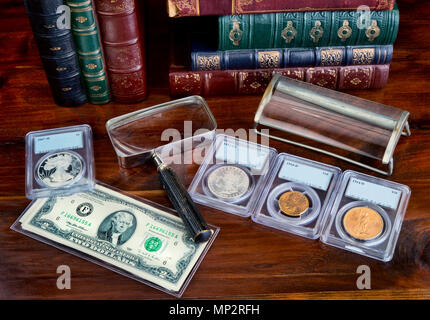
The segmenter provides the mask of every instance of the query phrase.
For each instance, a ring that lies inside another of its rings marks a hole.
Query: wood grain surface
[[[391,180],[410,186],[412,195],[393,260],[387,264],[293,235],[259,225],[250,220],[201,206],[201,211],[209,223],[219,226],[222,230],[184,294],[183,298],[237,299],[430,299],[430,105],[430,58],[430,36],[427,19],[430,15],[430,1],[399,1],[400,15],[400,30],[395,46],[390,78],[386,88],[375,90],[348,91],[354,95],[410,111],[411,137],[402,137],[395,152],[395,168]],[[144,103],[127,105],[114,103],[102,106],[86,105],[76,108],[61,108],[53,103],[23,5],[21,0],[5,0],[0,3],[0,242],[0,299],[167,299],[171,296],[10,230],[11,225],[29,203],[24,194],[25,152],[24,136],[28,131],[87,123],[93,127],[97,179],[118,188],[169,206],[153,168],[148,166],[126,170],[120,168],[105,129],[106,120],[125,113],[168,101],[168,25],[165,1],[155,0],[146,1],[145,16],[149,96]],[[252,120],[260,100],[258,96],[226,96],[206,99],[220,128],[252,128]],[[281,152],[286,152],[337,166],[377,175],[332,158],[274,141],[271,145]],[[59,291],[56,286],[58,265],[69,265],[72,273],[72,289]],[[356,269],[360,265],[369,265],[372,273],[371,290],[358,290]]]

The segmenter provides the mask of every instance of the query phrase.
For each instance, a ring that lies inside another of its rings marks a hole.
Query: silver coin
[[[59,187],[69,185],[77,181],[82,177],[84,166],[82,159],[77,154],[69,152],[56,152],[58,153],[50,154],[42,158],[36,170],[37,177],[39,181],[49,187]]]
[[[207,185],[210,192],[219,198],[226,199],[233,199],[238,198],[246,194],[249,189],[251,183],[250,178],[246,172],[246,171],[236,166],[229,165],[225,165],[217,168],[212,171],[209,175],[207,179]]]

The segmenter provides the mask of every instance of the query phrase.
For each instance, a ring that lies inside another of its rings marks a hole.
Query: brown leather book
[[[394,0],[333,0],[329,1],[323,0],[304,0],[300,1],[294,0],[284,0],[282,1],[276,0],[214,0],[167,0],[167,6],[169,17],[197,16],[250,14],[276,12],[316,11],[333,10],[355,10],[361,5],[367,5],[372,11],[379,10],[391,10],[394,4]]]
[[[342,66],[310,67],[285,68],[281,69],[266,69],[199,71],[190,71],[183,69],[177,69],[171,68],[169,75],[170,89],[171,96],[188,95],[207,95],[262,94],[265,90],[274,73],[279,73],[285,76],[325,87],[332,89],[358,89],[381,88],[385,86],[387,82],[389,73],[389,64],[382,65]]]
[[[95,0],[97,14],[101,30],[103,46],[107,66],[110,78],[110,83],[113,99],[118,102],[125,103],[131,103],[138,102],[146,98],[147,91],[146,82],[146,71],[143,36],[137,15],[140,10],[135,0]]]

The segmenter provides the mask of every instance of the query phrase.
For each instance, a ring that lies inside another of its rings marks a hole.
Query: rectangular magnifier
[[[254,118],[254,128],[257,133],[268,136],[273,139],[303,147],[329,155],[382,174],[391,175],[393,168],[393,156],[394,150],[401,135],[410,135],[408,120],[409,112],[403,110],[311,84],[292,79],[275,74],[268,86]],[[375,160],[384,166],[388,166],[387,170],[381,170],[362,162],[361,157]],[[360,156],[360,162],[344,155],[344,152]],[[270,135],[265,134],[261,131],[262,128],[270,128]],[[303,137],[307,143],[301,143]]]
[[[204,99],[199,96],[192,96],[143,109],[108,120],[106,124],[107,131],[119,161],[119,165],[124,168],[131,168],[142,165],[150,159],[156,164],[160,180],[170,200],[192,236],[196,242],[203,242],[208,240],[211,234],[208,226],[185,188],[173,170],[164,163],[162,154],[165,149],[178,150],[183,153],[189,151],[203,140],[212,141],[216,131],[217,124]],[[163,141],[162,137],[166,135],[166,131],[168,136],[181,137],[170,141]],[[177,135],[171,135],[173,131]]]

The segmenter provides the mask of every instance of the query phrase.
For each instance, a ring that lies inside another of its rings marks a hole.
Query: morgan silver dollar
[[[207,186],[210,192],[217,197],[226,200],[235,200],[247,194],[250,189],[251,183],[251,178],[245,170],[239,167],[231,165],[225,165],[216,168],[209,173],[207,180]]]
[[[40,160],[36,170],[36,177],[39,182],[49,187],[60,187],[72,184],[77,181],[82,177],[84,169],[84,164],[81,158],[78,154],[70,152],[56,152],[58,153],[49,154]]]

